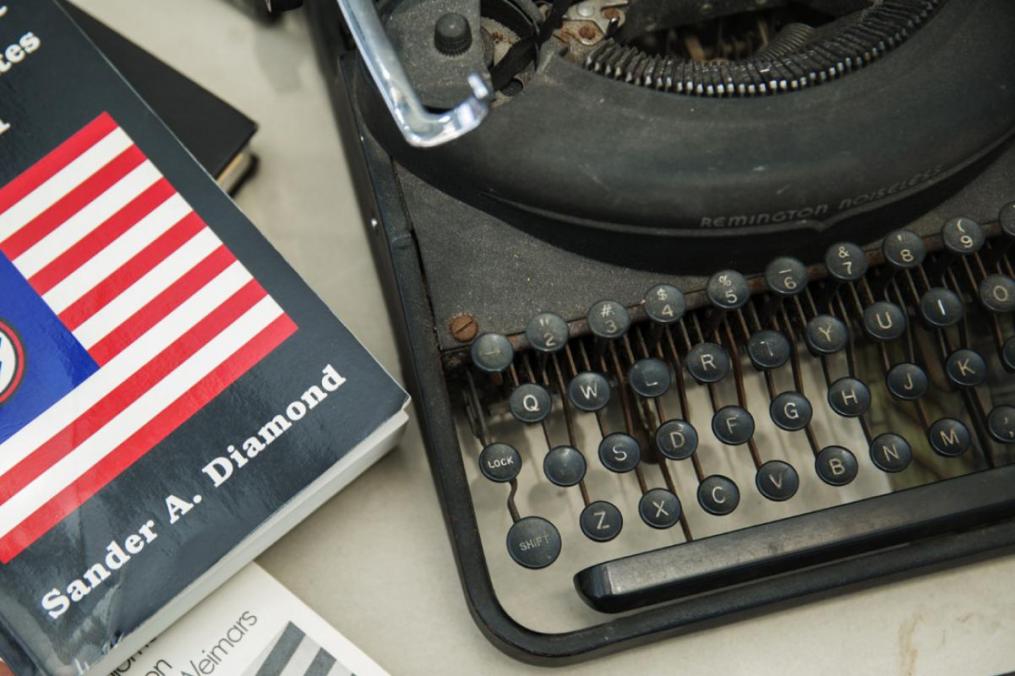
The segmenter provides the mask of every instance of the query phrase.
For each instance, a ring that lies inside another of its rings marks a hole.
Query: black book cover
[[[307,486],[350,461],[381,432],[403,419],[407,396],[294,273],[53,0],[0,1],[0,654],[20,673],[74,674],[83,672],[138,637],[137,629],[233,552],[254,531],[298,503],[309,503]]]

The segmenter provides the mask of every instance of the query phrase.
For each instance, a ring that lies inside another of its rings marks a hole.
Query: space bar
[[[894,545],[1015,515],[1015,466],[1008,466],[782,520],[601,563],[578,572],[574,578],[576,590],[590,606],[605,613],[619,612],[676,599],[869,552]]]

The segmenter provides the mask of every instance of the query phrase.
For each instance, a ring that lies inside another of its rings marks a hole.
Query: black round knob
[[[439,18],[435,26],[435,46],[440,53],[449,56],[459,55],[467,51],[472,43],[471,28],[465,16],[457,13],[446,13]]]

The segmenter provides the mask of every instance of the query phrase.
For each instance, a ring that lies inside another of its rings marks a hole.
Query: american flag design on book
[[[109,114],[102,114],[0,190],[0,561],[8,563],[154,447],[295,332],[296,326]]]

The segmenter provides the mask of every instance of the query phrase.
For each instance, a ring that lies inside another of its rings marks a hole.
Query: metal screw
[[[464,343],[470,342],[476,337],[479,328],[478,324],[473,316],[466,313],[454,316],[449,325],[449,329],[452,336],[458,341]]]

